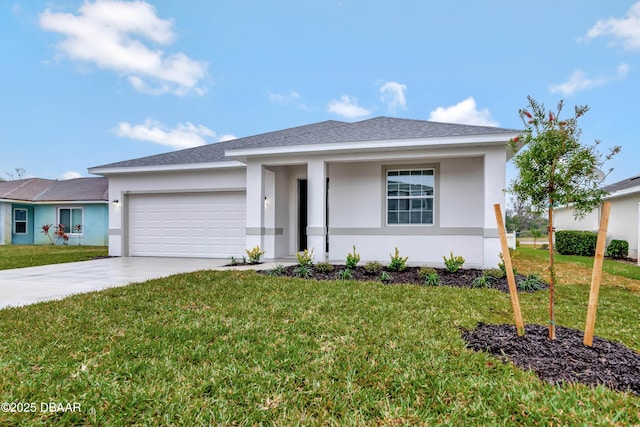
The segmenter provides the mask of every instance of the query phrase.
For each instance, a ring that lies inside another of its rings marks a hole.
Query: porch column
[[[313,249],[314,257],[314,262],[320,262],[325,261],[326,241],[326,163],[322,160],[310,160],[307,165],[307,195],[308,199],[307,226],[307,245],[310,251]]]
[[[246,218],[245,239],[246,249],[251,249],[257,246],[264,249],[264,203],[265,199],[264,172],[264,167],[261,163],[249,161],[246,167]],[[265,257],[273,256],[273,254],[265,254]],[[242,254],[245,254],[243,249]]]
[[[486,153],[484,159],[484,222],[483,227],[484,231],[483,265],[484,268],[495,268],[500,261],[499,256],[501,249],[493,204],[501,204],[503,215],[505,208],[505,197],[504,192],[506,184],[506,153],[504,149],[499,149],[491,150]]]
[[[11,203],[0,203],[0,245],[7,245],[11,244],[12,219],[11,210]]]

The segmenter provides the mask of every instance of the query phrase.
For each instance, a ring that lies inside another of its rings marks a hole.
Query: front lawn
[[[346,281],[317,281],[263,276],[252,272],[229,271],[191,273],[25,307],[0,310],[0,396],[3,402],[34,402],[38,410],[32,413],[0,412],[0,425],[257,425],[629,425],[640,424],[640,396],[581,385],[553,386],[494,357],[466,349],[460,330],[474,328],[478,322],[512,323],[509,296],[497,290],[415,286]],[[640,294],[625,288],[605,285],[601,290],[596,334],[640,351]],[[583,329],[589,290],[588,284],[559,285],[557,291],[557,320],[562,326]],[[547,317],[547,291],[519,295],[526,323],[546,324]],[[80,405],[80,411],[54,412],[40,411],[42,402]]]
[[[26,267],[69,262],[81,261],[99,257],[107,256],[108,248],[104,246],[91,246],[39,245],[0,245],[0,270]]]

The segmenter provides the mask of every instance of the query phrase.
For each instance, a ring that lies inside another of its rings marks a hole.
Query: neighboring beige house
[[[607,236],[607,243],[613,239],[626,240],[629,244],[629,257],[638,258],[638,247],[640,228],[640,174],[633,177],[602,187],[608,194],[605,198],[611,205]],[[561,208],[556,211],[555,220],[556,230],[582,230],[598,232],[599,226],[601,209],[597,209],[588,214],[581,220],[574,220],[572,208]]]
[[[313,249],[315,259],[342,262],[355,244],[363,261],[376,260],[387,263],[395,247],[413,263],[443,265],[443,256],[452,252],[465,258],[465,267],[496,267],[499,261],[500,246],[493,205],[499,203],[504,206],[507,162],[511,155],[507,148],[508,140],[520,134],[519,130],[381,117],[352,123],[327,121],[174,152],[94,167],[89,172],[109,177],[110,209],[109,250],[113,256],[209,257],[214,258],[241,257],[246,249],[258,245],[266,251],[265,259],[288,257],[303,249]]]

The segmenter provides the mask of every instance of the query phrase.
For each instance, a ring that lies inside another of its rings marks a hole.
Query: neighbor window
[[[402,224],[411,224],[434,225],[434,169],[411,169],[409,170],[388,170],[386,174],[387,198],[387,225]]]
[[[14,234],[27,234],[27,224],[28,218],[27,209],[14,209]]]
[[[83,209],[78,207],[72,208],[58,208],[58,224],[64,226],[64,232],[68,234],[81,234],[84,232],[83,213]]]

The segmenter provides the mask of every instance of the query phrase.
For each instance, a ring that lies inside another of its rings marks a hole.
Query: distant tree
[[[512,199],[510,203],[511,207],[506,209],[505,214],[505,225],[508,231],[519,231],[545,228],[547,221],[542,212],[534,210],[532,206],[516,199]]]
[[[596,140],[593,146],[583,146],[579,141],[582,132],[578,127],[578,120],[589,110],[588,106],[575,106],[573,118],[559,119],[564,105],[563,100],[559,102],[555,112],[547,109],[529,96],[528,108],[519,110],[519,114],[525,126],[525,131],[518,137],[511,140],[510,144],[514,153],[523,148],[513,159],[518,171],[518,176],[511,184],[509,189],[521,203],[529,204],[538,211],[548,210],[549,256],[550,295],[549,300],[549,339],[556,339],[554,309],[555,275],[553,253],[553,219],[554,207],[558,205],[571,205],[577,218],[582,217],[601,204],[605,192],[598,187],[601,181],[600,167],[621,150],[619,146],[613,147],[603,161],[602,154],[596,149],[601,142]]]
[[[14,169],[15,173],[9,172],[5,173],[9,178],[10,181],[16,180],[22,178],[26,172],[27,171],[23,168],[16,168]],[[0,181],[7,181],[7,180],[1,177],[0,176]]]

